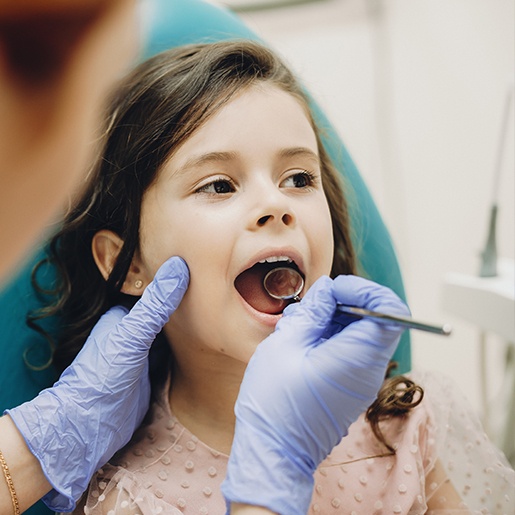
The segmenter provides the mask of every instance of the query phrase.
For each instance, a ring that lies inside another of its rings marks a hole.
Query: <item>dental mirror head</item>
[[[300,301],[299,295],[304,286],[304,280],[300,273],[294,269],[286,267],[279,267],[269,271],[265,276],[263,281],[263,285],[268,294],[275,299],[284,300],[288,300],[292,299],[296,301]]]

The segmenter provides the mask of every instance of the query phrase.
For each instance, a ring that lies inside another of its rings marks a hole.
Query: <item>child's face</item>
[[[222,108],[188,139],[162,168],[155,182],[143,196],[138,265],[149,282],[161,264],[173,254],[184,258],[190,269],[190,286],[179,308],[165,328],[174,346],[185,344],[190,348],[228,356],[247,363],[259,342],[272,332],[280,316],[275,305],[270,305],[260,287],[264,273],[258,264],[253,273],[241,274],[263,259],[284,256],[293,259],[305,277],[306,289],[319,277],[330,272],[333,253],[333,233],[328,205],[322,187],[316,137],[304,111],[296,99],[276,87],[262,85],[245,90]],[[234,284],[239,275],[238,290]]]

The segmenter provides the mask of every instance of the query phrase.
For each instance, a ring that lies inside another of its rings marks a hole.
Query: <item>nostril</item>
[[[293,219],[291,215],[287,213],[282,216],[282,222],[286,225],[290,225]]]
[[[271,215],[267,215],[262,217],[258,220],[258,225],[262,226],[263,225],[271,218]]]

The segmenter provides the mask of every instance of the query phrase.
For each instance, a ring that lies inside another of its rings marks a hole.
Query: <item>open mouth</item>
[[[242,297],[251,307],[260,312],[274,315],[281,314],[287,305],[291,304],[294,300],[287,300],[277,299],[270,296],[264,287],[264,278],[269,271],[279,267],[288,267],[296,270],[303,275],[294,261],[286,257],[281,256],[260,261],[241,273],[237,276],[234,283],[237,290]]]

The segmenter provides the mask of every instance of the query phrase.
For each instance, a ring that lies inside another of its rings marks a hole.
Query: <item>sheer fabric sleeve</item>
[[[434,466],[427,473],[425,486],[428,509],[428,515],[459,514],[478,514],[515,515],[515,472],[503,454],[491,441],[485,433],[477,415],[452,379],[442,374],[431,372],[418,372],[411,374],[413,379],[424,388],[428,403],[431,407],[435,428],[434,438],[438,458]]]

